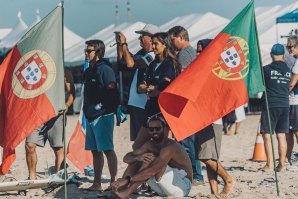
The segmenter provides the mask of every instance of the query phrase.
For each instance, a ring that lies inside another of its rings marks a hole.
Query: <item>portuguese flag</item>
[[[59,6],[50,13],[23,36],[21,40],[13,47],[0,67],[0,144],[3,148],[3,157],[2,164],[0,168],[0,172],[2,175],[7,173],[11,165],[15,159],[15,149],[26,137],[32,133],[34,129],[40,126],[47,121],[57,115],[58,111],[65,107],[64,83],[63,52],[62,35],[62,14],[63,7]]]
[[[254,96],[259,92],[264,91],[264,86],[262,82],[262,77],[259,51],[254,9],[254,2],[251,1],[216,37],[200,55],[189,65],[187,69],[174,80],[159,96],[159,105],[162,112],[177,140],[179,141],[199,131],[238,107],[248,102],[248,96]]]

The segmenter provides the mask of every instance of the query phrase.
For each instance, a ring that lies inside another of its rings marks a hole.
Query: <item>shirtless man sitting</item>
[[[184,148],[178,143],[173,140],[168,138],[168,128],[165,121],[159,113],[159,115],[155,115],[148,119],[149,132],[151,139],[148,141],[141,147],[129,153],[124,156],[124,162],[128,164],[128,166],[123,176],[123,177],[112,183],[112,187],[114,195],[119,198],[124,199],[128,198],[145,180],[153,190],[159,195],[163,197],[167,196],[182,197],[186,196],[189,194],[192,184],[192,171],[191,162]]]

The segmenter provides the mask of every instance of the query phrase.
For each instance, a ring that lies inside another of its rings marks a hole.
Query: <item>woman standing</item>
[[[138,91],[147,94],[148,98],[145,108],[145,111],[148,118],[160,112],[158,101],[158,96],[174,79],[181,71],[181,68],[172,49],[172,45],[167,33],[160,32],[155,34],[151,37],[152,41],[153,49],[156,56],[154,61],[150,64],[147,70],[145,75],[144,82],[139,85]],[[145,142],[149,139],[147,131],[147,121],[145,121],[139,132],[134,144],[133,145],[133,149],[137,149]]]

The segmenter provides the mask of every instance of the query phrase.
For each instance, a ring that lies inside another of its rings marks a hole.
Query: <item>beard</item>
[[[164,136],[163,132],[162,134],[156,133],[154,133],[151,137],[151,138],[154,142],[159,143],[163,140]]]

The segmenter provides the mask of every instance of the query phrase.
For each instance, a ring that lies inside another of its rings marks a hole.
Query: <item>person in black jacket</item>
[[[104,59],[105,47],[104,43],[100,40],[88,40],[86,44],[85,54],[86,58],[89,63],[89,67],[84,74],[84,99],[83,110],[87,119],[86,130],[86,139],[85,150],[91,150],[93,155],[94,175],[94,180],[93,185],[88,189],[94,191],[98,191],[102,189],[101,184],[101,177],[104,161],[103,153],[106,156],[108,163],[109,170],[111,178],[111,182],[115,182],[117,171],[117,157],[114,150],[113,138],[114,122],[114,113],[119,103],[119,96],[117,87],[115,74],[108,61]]]

